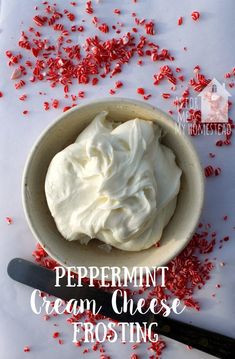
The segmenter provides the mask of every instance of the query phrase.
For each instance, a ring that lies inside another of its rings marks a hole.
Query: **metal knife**
[[[83,287],[66,287],[66,278],[60,280],[61,287],[55,287],[56,277],[55,272],[26,260],[18,258],[14,258],[9,262],[7,270],[9,276],[13,279],[19,282],[47,293],[67,301],[71,299],[81,300],[82,299],[95,300],[98,307],[102,307],[100,314],[120,322],[136,322],[140,324],[145,322],[150,323],[154,321],[158,323],[157,333],[165,336],[212,355],[218,358],[225,359],[231,359],[235,357],[235,339],[218,333],[209,331],[201,328],[159,315],[153,315],[152,313],[142,314],[138,312],[134,315],[127,313],[118,314],[114,311],[111,303],[112,297],[112,293],[106,292],[89,286],[84,284]],[[118,296],[117,305],[120,309],[122,307],[123,299]]]

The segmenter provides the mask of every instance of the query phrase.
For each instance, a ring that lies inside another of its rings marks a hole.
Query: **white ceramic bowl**
[[[203,203],[204,193],[204,179],[202,169],[197,155],[189,139],[181,133],[174,121],[165,113],[154,107],[140,101],[121,98],[109,99],[109,98],[90,102],[63,113],[40,137],[34,146],[27,161],[23,177],[23,204],[27,220],[34,235],[51,257],[61,264],[67,266],[126,266],[130,269],[134,266],[145,266],[150,267],[164,265],[181,252],[190,240],[199,219]],[[166,134],[162,142],[172,149],[176,156],[177,162],[183,172],[181,179],[181,187],[175,212],[171,220],[164,230],[159,248],[154,247],[138,252],[129,252],[113,249],[109,254],[100,249],[96,240],[92,241],[86,246],[81,244],[77,241],[70,242],[64,239],[58,231],[47,205],[44,189],[45,176],[49,165],[55,154],[74,142],[79,133],[83,130],[94,117],[98,113],[103,110],[108,111],[110,119],[124,121],[138,117],[143,119],[156,121],[163,129]]]

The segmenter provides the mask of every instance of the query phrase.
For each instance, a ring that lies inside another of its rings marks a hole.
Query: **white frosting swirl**
[[[68,240],[79,240],[86,243],[92,238],[96,238],[109,245],[127,251],[139,251],[150,247],[160,240],[163,229],[173,215],[180,186],[181,169],[177,165],[172,150],[160,143],[161,129],[152,122],[139,119],[135,119],[119,124],[106,120],[107,112],[102,111],[78,137],[74,143],[55,155],[51,162],[46,176],[45,187],[47,202],[52,215],[61,234]]]

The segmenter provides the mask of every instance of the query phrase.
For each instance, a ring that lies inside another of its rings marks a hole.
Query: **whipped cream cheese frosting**
[[[86,244],[95,237],[107,244],[125,251],[140,251],[150,247],[160,240],[164,228],[167,224],[175,211],[177,198],[180,186],[181,169],[177,166],[174,153],[167,147],[161,143],[161,129],[152,122],[136,118],[123,123],[115,123],[105,119],[108,113],[104,111],[97,115],[84,131],[77,137],[76,141],[54,156],[48,169],[45,184],[45,191],[48,205],[58,229],[65,239],[70,241],[77,240]]]

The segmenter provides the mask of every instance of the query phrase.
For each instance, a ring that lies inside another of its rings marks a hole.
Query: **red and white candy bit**
[[[21,87],[25,86],[25,81],[21,80],[17,83],[15,83],[15,88],[18,89],[23,88]]]
[[[92,3],[91,1],[87,1],[86,4],[86,12],[89,14],[93,14],[93,10]]]
[[[131,359],[139,359],[138,355],[134,354],[132,354],[130,358]]]
[[[120,9],[114,9],[113,13],[119,15],[120,15],[121,12]]]
[[[182,16],[178,18],[178,24],[180,27],[183,23],[183,17]]]
[[[52,101],[52,107],[56,109],[59,107],[59,100],[55,99]]]
[[[30,347],[29,346],[25,346],[23,350],[25,351],[23,352],[30,352]]]
[[[50,109],[50,105],[49,102],[44,102],[43,107],[44,105],[44,110],[47,111]]]
[[[169,99],[171,96],[171,94],[169,93],[162,93],[162,98],[165,99]]]
[[[67,17],[71,22],[75,20],[75,15],[72,13],[68,12],[66,15]]]
[[[200,17],[200,13],[197,11],[193,11],[191,14],[191,19],[192,17],[193,21],[198,21]]]
[[[159,73],[154,74],[154,85],[159,85],[162,80],[166,78],[171,84],[176,85],[177,83],[177,79],[174,75],[172,69],[167,65],[165,65],[161,67]]]
[[[54,337],[52,338],[57,338],[61,335],[60,334],[59,332],[54,332],[52,336]]]
[[[83,32],[84,31],[84,27],[83,26],[79,26],[77,30],[80,32]]]
[[[0,90],[0,98],[3,97],[3,94]]]
[[[215,168],[214,173],[215,173],[215,177],[216,176],[220,175],[222,171],[221,168]]]
[[[37,26],[43,26],[45,22],[45,18],[43,18],[41,17],[37,15],[33,17],[33,20]]]
[[[109,28],[107,24],[103,23],[99,26],[98,25],[98,29],[102,32],[104,33],[108,33],[109,32]]]
[[[117,88],[121,88],[123,85],[124,84],[120,81],[117,81],[115,84],[116,89]]]
[[[143,88],[137,88],[137,93],[141,95],[144,95],[145,93],[145,89]]]
[[[32,48],[31,50],[34,57],[38,57],[40,50],[39,48]]]
[[[206,167],[205,166],[204,172],[206,177],[210,177],[214,175],[215,173],[214,168],[210,165]]]
[[[153,21],[148,22],[150,23],[145,23],[145,28],[146,34],[150,35],[154,35],[155,33],[154,25],[155,27],[155,25]]]
[[[13,219],[10,217],[6,217],[5,219],[8,225],[12,224],[13,223]]]
[[[216,146],[221,147],[222,147],[224,143],[223,142],[222,140],[218,140],[217,142],[216,140]]]

